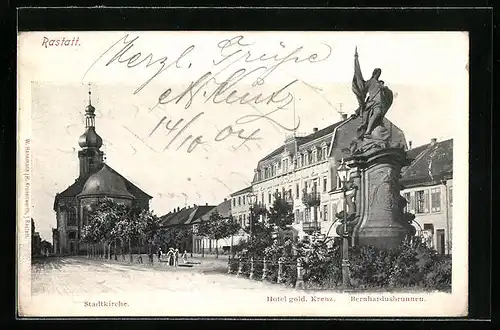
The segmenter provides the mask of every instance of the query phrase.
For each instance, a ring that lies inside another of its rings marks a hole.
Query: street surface
[[[188,260],[198,263],[189,268],[185,267],[171,267],[164,263],[156,263],[152,266],[145,264],[129,264],[122,262],[99,259],[91,259],[84,257],[73,257],[51,258],[32,264],[32,295],[69,295],[114,293],[128,293],[152,291],[158,293],[162,291],[195,291],[199,293],[216,289],[227,291],[256,290],[264,293],[289,291],[292,289],[276,285],[269,284],[243,278],[238,278],[233,274],[224,274],[227,270],[227,255],[219,259],[209,258],[189,258]]]
[[[20,315],[32,316],[192,316],[233,316],[272,315],[287,314],[290,307],[296,307],[299,314],[302,310],[299,304],[292,306],[287,302],[290,297],[302,297],[305,293],[290,287],[237,277],[233,274],[227,274],[227,256],[222,256],[218,259],[212,256],[188,258],[188,262],[194,262],[193,267],[171,267],[165,262],[150,265],[100,259],[92,259],[82,256],[72,257],[49,258],[34,261],[31,270],[31,296],[20,298]],[[277,303],[270,297],[284,297],[282,302]]]
[[[394,308],[402,308],[399,302],[389,303],[353,302],[352,296],[355,292],[347,293],[327,291],[297,290],[282,285],[266,283],[226,273],[227,269],[227,255],[216,260],[212,255],[205,258],[191,258],[187,260],[197,263],[190,268],[179,267],[173,268],[164,263],[156,263],[152,266],[145,264],[129,264],[124,262],[76,257],[47,258],[33,263],[31,273],[31,295],[28,287],[19,297],[19,315],[41,317],[136,316],[154,317],[169,316],[175,317],[226,316],[361,316],[378,315],[391,316]],[[429,314],[428,304],[436,303],[450,294],[442,293],[430,296],[425,295],[425,302],[408,304],[411,315],[420,316]],[[422,292],[412,294],[420,299],[424,296]],[[397,293],[378,293],[390,297]],[[366,292],[360,292],[360,298],[366,298]],[[440,315],[439,308],[435,308],[436,315]],[[369,296],[374,296],[378,294],[373,292]]]

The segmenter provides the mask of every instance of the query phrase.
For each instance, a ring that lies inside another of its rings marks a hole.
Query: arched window
[[[87,207],[83,207],[82,214],[82,219],[83,217],[82,222],[83,226],[88,225],[89,221],[88,216],[89,209]]]

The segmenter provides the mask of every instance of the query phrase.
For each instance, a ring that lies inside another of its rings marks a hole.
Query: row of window
[[[306,222],[310,222],[314,221],[314,216],[310,208],[306,208],[306,209],[302,211],[296,209],[294,218],[296,223]],[[323,205],[320,209],[318,213],[318,221],[326,221],[330,220],[329,217],[329,209],[328,205]],[[250,215],[244,214],[239,215],[237,219],[241,227],[245,227],[249,225]],[[336,208],[336,204],[334,204],[333,207],[334,211]]]
[[[294,194],[290,186],[287,191],[283,186],[281,190],[277,189],[272,194],[271,190],[266,193],[262,192],[259,200],[257,201],[266,206],[267,203],[271,204],[273,201],[273,194],[278,194],[281,198],[293,200],[293,199],[301,199],[301,191],[306,190],[304,191],[312,192],[316,193],[321,191],[325,193],[328,192],[328,181],[327,176],[323,176],[321,183],[321,187],[319,189],[320,182],[320,178],[317,178],[306,181],[303,182],[303,190],[300,189],[300,184],[298,183],[295,184],[295,191]],[[248,196],[242,195],[233,198],[232,203],[234,207],[249,204]],[[341,188],[341,182],[339,177],[337,177],[336,182],[336,188]]]
[[[319,162],[326,160],[327,154],[327,145],[319,148],[317,147],[300,153],[296,159],[297,167],[301,167],[310,165],[314,163]],[[292,158],[286,158],[281,161],[263,168],[263,170],[258,169],[258,181],[270,178],[276,176],[281,169],[286,173],[291,169],[290,161],[293,161]]]
[[[313,179],[309,181],[304,181],[302,190],[300,188],[300,184],[298,183],[295,184],[295,189],[294,193],[289,185],[288,191],[283,186],[281,189],[281,193],[279,189],[276,189],[274,193],[287,200],[300,199],[301,197],[301,191],[305,191],[316,193],[321,191],[326,193],[328,190],[328,181],[326,175],[322,180],[321,188],[319,188],[319,178]],[[267,201],[266,198],[266,194],[262,191],[259,201],[263,204],[269,203],[270,205],[273,201],[273,194],[269,190],[267,193]]]
[[[314,214],[312,213],[310,208],[307,208],[302,211],[298,210],[295,210],[295,214],[294,219],[297,224],[301,222],[310,222],[314,221]],[[328,205],[323,205],[320,209],[318,213],[318,217],[320,217],[316,220],[324,221],[328,221],[329,219]],[[332,209],[336,209],[336,204],[334,204],[334,208]]]
[[[408,203],[405,210],[406,211],[418,214],[427,213],[432,213],[441,212],[442,207],[441,198],[441,187],[436,188],[424,189],[413,192],[404,193],[404,196]],[[448,204],[451,208],[452,204],[452,186],[448,186]]]

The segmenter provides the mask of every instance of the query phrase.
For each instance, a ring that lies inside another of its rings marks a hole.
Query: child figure
[[[187,250],[185,250],[182,256],[183,263],[185,263],[186,265],[187,261]]]
[[[169,250],[167,254],[168,264],[170,266],[174,266],[174,252],[173,248],[169,248]]]

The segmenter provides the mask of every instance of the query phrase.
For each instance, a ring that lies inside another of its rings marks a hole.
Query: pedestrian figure
[[[160,262],[161,261],[162,253],[161,246],[158,250],[157,254],[158,256],[158,261]]]
[[[167,254],[168,264],[170,266],[174,266],[174,252],[173,248],[169,248],[169,250]]]
[[[187,250],[185,250],[182,256],[183,263],[187,263]]]
[[[153,263],[153,259],[154,253],[151,251],[148,256],[149,257],[149,261],[152,265]]]
[[[177,267],[179,258],[179,250],[176,248],[174,252],[174,266]]]

